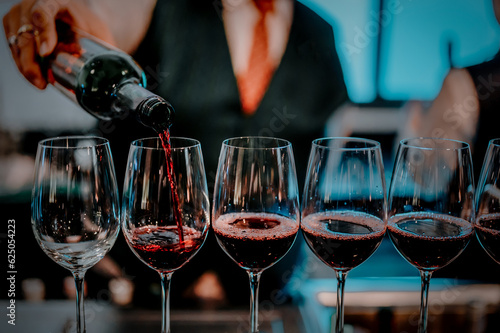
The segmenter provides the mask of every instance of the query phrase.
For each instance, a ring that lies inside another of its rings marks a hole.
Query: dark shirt
[[[483,160],[488,146],[488,142],[492,139],[500,137],[500,130],[498,126],[498,117],[500,109],[500,52],[492,60],[467,68],[472,77],[478,95],[480,112],[477,133],[473,146],[473,162],[475,173],[476,185],[479,178]]]

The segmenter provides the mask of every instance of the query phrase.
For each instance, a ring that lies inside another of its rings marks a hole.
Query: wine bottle
[[[54,51],[47,59],[43,59],[42,64],[47,74],[47,81],[81,106],[85,111],[102,120],[109,120],[117,118],[126,118],[130,113],[134,114],[136,119],[145,126],[151,127],[158,132],[168,129],[173,121],[174,109],[166,100],[146,89],[146,77],[144,72],[131,56],[84,32],[71,28],[65,23],[57,22],[58,43]]]

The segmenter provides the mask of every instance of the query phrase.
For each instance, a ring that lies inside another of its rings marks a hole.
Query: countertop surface
[[[345,309],[346,332],[359,333],[390,333],[417,332],[420,298],[420,285],[418,277],[414,278],[376,279],[350,279],[346,286]],[[500,284],[480,284],[457,280],[435,279],[431,284],[429,299],[429,333],[481,333],[500,332]],[[336,284],[334,279],[307,280],[301,287],[297,304],[277,305],[267,301],[260,302],[259,316],[261,333],[330,333],[335,316]],[[15,325],[9,325],[9,300],[0,300],[0,307],[3,313],[0,325],[0,333],[73,333],[76,314],[76,305],[74,300],[51,300],[33,303],[21,300],[15,300]],[[88,299],[85,303],[87,333],[161,333],[161,307],[149,309],[116,306],[110,302]],[[244,308],[209,310],[179,310],[171,304],[171,333],[249,333],[249,309]]]
[[[74,323],[76,315],[76,306],[73,300],[52,300],[36,303],[28,303],[24,301],[16,301],[15,318],[15,325],[8,324],[9,318],[4,315],[0,324],[0,332],[5,333],[65,333],[74,332]],[[161,311],[129,308],[119,308],[108,303],[86,300],[85,305],[87,333],[161,333]],[[176,333],[247,333],[249,329],[249,310],[243,309],[236,309],[232,310],[171,310],[171,332]],[[262,333],[306,333],[298,308],[294,306],[264,307],[260,312],[260,328]],[[9,304],[7,300],[0,300],[0,307],[5,310]]]

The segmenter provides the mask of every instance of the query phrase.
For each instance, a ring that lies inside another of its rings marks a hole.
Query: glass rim
[[[107,145],[109,145],[109,140],[105,138],[97,136],[76,135],[72,136],[61,136],[53,137],[42,140],[38,142],[38,146],[45,148],[60,149],[85,149]],[[68,140],[95,140],[96,142],[95,144],[83,145],[68,144]],[[59,145],[47,144],[50,142],[54,143],[58,142],[62,142],[60,143],[66,142],[66,145]]]
[[[408,148],[419,149],[423,150],[446,151],[457,151],[470,148],[470,146],[467,142],[453,139],[440,138],[434,137],[410,137],[412,138],[407,138],[400,140],[399,144],[403,147]],[[437,146],[433,147],[426,147],[422,145],[410,144],[410,141],[423,141],[440,142],[454,144],[454,147],[441,147]]]
[[[489,144],[494,145],[492,146],[500,147],[500,138],[493,138],[495,139],[491,139],[489,142]]]
[[[370,139],[363,138],[357,137],[321,137],[323,138],[318,138],[312,141],[313,147],[317,148],[335,150],[355,151],[362,150],[367,150],[380,149],[381,145],[378,141]],[[327,141],[334,142],[338,141],[351,142],[360,142],[372,144],[372,147],[358,147],[354,148],[346,147],[333,147],[325,145],[320,144],[320,141]]]
[[[146,137],[144,138],[137,139],[131,142],[130,146],[135,148],[157,150],[164,150],[161,141],[160,137]],[[188,144],[179,146],[175,146],[171,145],[171,150],[188,149],[193,148],[201,146],[201,142],[193,138],[181,137],[170,137],[170,142],[175,141],[182,141],[191,142]],[[154,142],[156,143],[155,147],[146,145],[146,146],[138,144],[141,142],[145,143],[148,142]]]
[[[224,146],[232,148],[245,149],[271,150],[279,149],[288,148],[292,146],[291,142],[285,139],[275,137],[257,136],[242,136],[238,137],[233,137],[223,140],[222,144],[223,148]],[[274,140],[278,144],[273,147],[248,147],[229,143],[231,142],[229,141],[244,140],[250,140],[260,141],[269,140]]]

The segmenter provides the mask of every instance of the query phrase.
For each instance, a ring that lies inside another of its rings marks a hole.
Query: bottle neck
[[[172,122],[174,114],[174,109],[168,102],[159,96],[154,94],[141,86],[134,80],[127,80],[116,89],[114,102],[112,107],[115,114],[124,116],[117,116],[122,119],[133,113],[137,120],[146,126],[151,127],[157,132],[161,132],[168,129]]]
[[[114,101],[112,105],[112,109],[113,113],[119,114],[123,114],[127,116],[129,112],[135,112],[140,104],[142,102],[150,97],[155,95],[148,90],[139,85],[135,80],[128,80],[120,84],[120,85],[115,91],[115,96]]]

